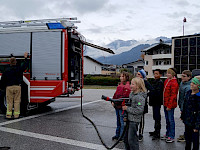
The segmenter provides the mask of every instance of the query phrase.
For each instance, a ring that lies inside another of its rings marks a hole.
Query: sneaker
[[[114,137],[113,135],[112,140],[118,140],[119,137],[115,136]]]
[[[141,134],[139,134],[139,136],[138,140],[141,142],[143,139],[143,135]]]
[[[169,139],[167,138],[169,137],[165,135],[163,136],[159,139],[164,140]]]
[[[160,135],[159,134],[155,135],[157,134],[153,135],[152,140],[159,140],[160,139]]]
[[[178,139],[177,137],[177,141],[180,142],[185,142],[185,138],[184,135],[180,135]]]
[[[166,139],[166,143],[173,143],[174,141],[175,140],[169,137]]]
[[[149,132],[150,137],[151,136],[154,136],[155,132],[154,130],[153,132]]]

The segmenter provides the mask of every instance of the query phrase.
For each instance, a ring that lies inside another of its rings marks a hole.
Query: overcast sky
[[[185,35],[189,34],[200,33],[200,27],[199,19],[200,13],[200,5],[198,0],[58,0],[0,0],[0,21],[26,20],[35,19],[44,19],[66,17],[77,17],[82,23],[77,24],[79,32],[84,35],[87,41],[92,41],[93,43],[102,45],[118,39],[127,40],[146,40],[151,38],[155,38],[159,36],[165,36],[170,38],[174,36],[179,36],[183,35],[183,18],[186,17],[187,21],[185,24]]]

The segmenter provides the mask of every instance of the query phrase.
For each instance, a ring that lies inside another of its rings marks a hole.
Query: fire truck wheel
[[[27,116],[27,112],[28,100],[28,88],[26,84],[24,82],[21,86],[21,93],[22,91],[21,96],[20,111],[20,115],[23,116]]]
[[[1,90],[0,93],[0,107],[1,113],[6,114],[7,107],[6,98],[6,94],[4,93],[7,93],[3,90]]]

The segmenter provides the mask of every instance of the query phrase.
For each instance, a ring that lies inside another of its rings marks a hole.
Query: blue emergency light
[[[49,30],[50,29],[65,29],[65,27],[60,23],[46,23],[46,24]]]

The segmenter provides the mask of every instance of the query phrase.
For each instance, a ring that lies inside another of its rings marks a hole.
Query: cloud
[[[180,6],[184,7],[189,5],[190,3],[186,0],[177,0],[179,1],[175,1],[178,6]]]
[[[43,15],[43,11],[42,10],[44,9],[44,5],[45,1],[35,0],[19,0],[17,1],[13,0],[5,1],[1,0],[0,3],[1,1],[1,6],[5,8],[11,18],[11,16],[14,18],[22,18],[20,19],[30,18],[28,17]]]
[[[106,0],[71,0],[71,3],[74,8],[77,12],[81,14],[85,14],[94,12],[98,12],[100,10],[105,6],[108,1]]]
[[[166,14],[164,14],[170,18],[175,19],[183,17],[181,18],[183,19],[185,17],[190,16],[190,17],[194,14],[190,13],[186,12],[188,11],[180,11],[178,12],[177,11],[170,13]]]

